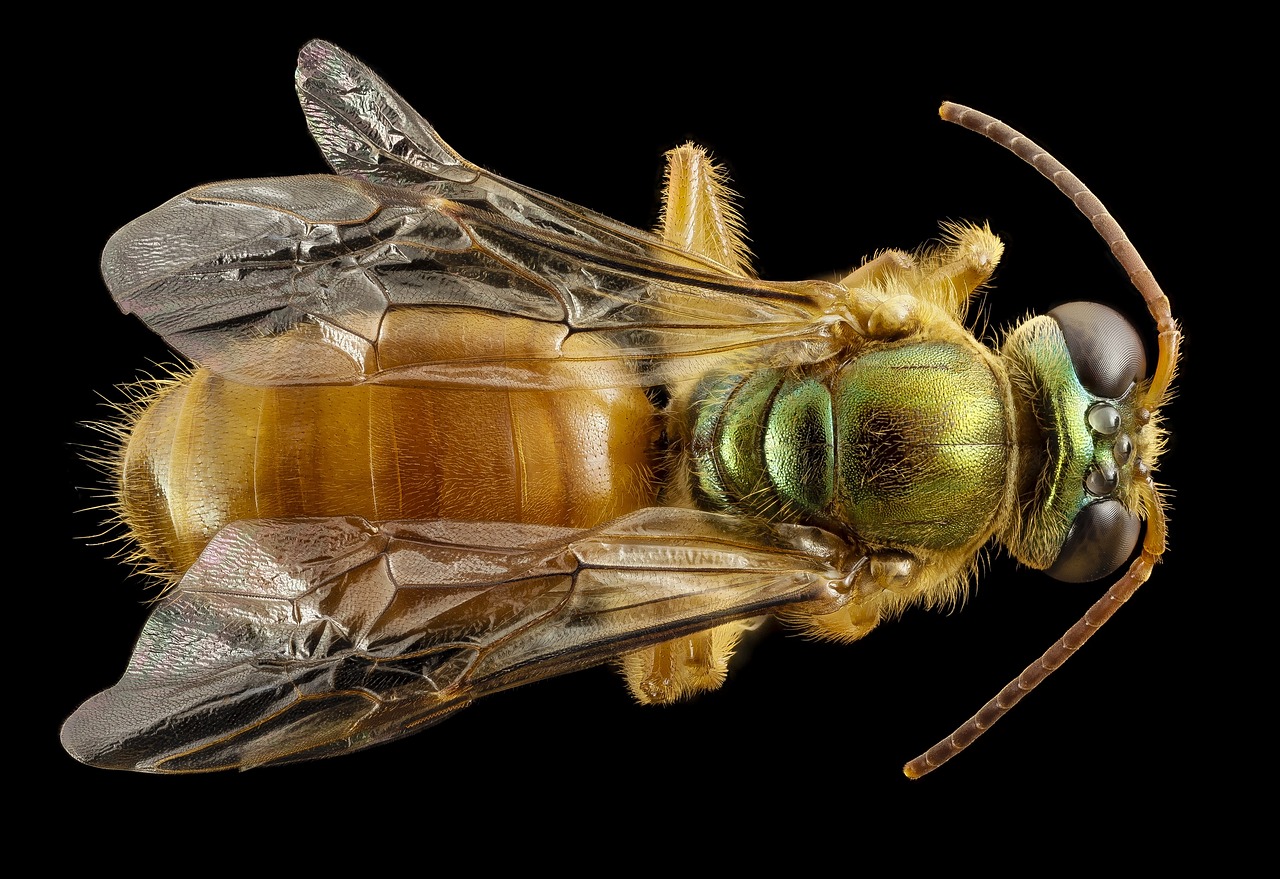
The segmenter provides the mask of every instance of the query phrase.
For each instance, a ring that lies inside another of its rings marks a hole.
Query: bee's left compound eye
[[[1113,573],[1131,556],[1139,538],[1141,527],[1140,518],[1115,500],[1103,500],[1086,506],[1077,515],[1057,560],[1045,572],[1059,581],[1080,583],[1093,581]]]
[[[1137,381],[1145,377],[1147,368],[1145,350],[1141,337],[1127,319],[1111,308],[1098,303],[1080,301],[1067,303],[1047,313],[1059,324],[1079,380],[1088,391],[1097,396],[1112,399],[1122,398]]]

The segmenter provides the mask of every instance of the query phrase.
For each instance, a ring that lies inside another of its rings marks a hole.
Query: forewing
[[[147,623],[122,681],[86,702],[63,726],[63,744],[79,760],[104,767],[160,772],[195,772],[321,757],[378,744],[429,725],[481,695],[598,663],[619,653],[795,602],[837,602],[848,562],[842,544],[818,530],[786,525],[749,533],[733,518],[687,510],[652,508],[589,531],[505,523],[399,522],[376,526],[351,518],[241,521],[223,529]]]
[[[782,345],[789,363],[822,359],[838,348],[831,329],[841,292],[830,283],[772,284],[739,278],[714,262],[666,244],[659,237],[488,173],[455,153],[407,103],[358,60],[319,40],[301,50],[296,80],[307,121],[328,162],[343,176],[241,181],[198,187],[149,213],[114,235],[103,256],[103,273],[122,311],[135,313],[190,359],[237,380],[258,384],[375,382],[545,388],[615,384],[623,374],[636,384],[660,384],[699,374],[706,359],[745,348]],[[542,343],[532,359],[527,351],[470,357],[430,350],[406,340],[405,325],[421,326],[432,308],[466,308],[539,322]],[[630,372],[581,366],[604,358],[623,359],[638,366]]]
[[[582,364],[618,358],[645,365],[634,373],[636,383],[659,384],[698,374],[704,359],[743,349],[784,348],[787,362],[807,362],[828,356],[839,346],[830,316],[839,308],[838,288],[818,282],[787,284],[760,282],[717,273],[682,251],[650,250],[643,232],[633,241],[583,219],[574,225],[521,198],[522,192],[495,193],[477,183],[441,180],[416,188],[396,188],[345,177],[310,176],[225,182],[194,188],[128,225],[113,236],[102,257],[103,274],[121,310],[136,314],[188,358],[233,379],[255,384],[367,382],[547,388],[617,382],[618,370],[603,371],[604,379]],[[534,322],[543,340],[534,348],[472,357],[415,343],[432,310],[462,308]]]

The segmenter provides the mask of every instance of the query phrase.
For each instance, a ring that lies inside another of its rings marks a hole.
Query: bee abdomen
[[[120,502],[123,518],[143,552],[167,572],[180,575],[193,562],[210,538],[228,523],[242,519],[357,515],[375,522],[408,519],[523,522],[587,528],[654,502],[653,461],[658,426],[654,409],[639,388],[569,391],[443,389],[388,385],[249,387],[198,369],[184,381],[161,394],[141,413],[121,454]]]

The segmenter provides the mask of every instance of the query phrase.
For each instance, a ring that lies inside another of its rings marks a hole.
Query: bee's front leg
[[[910,605],[921,604],[930,607],[952,603],[962,595],[973,569],[973,550],[967,547],[960,550],[941,551],[922,555],[902,550],[882,549],[869,552],[863,563],[851,572],[849,598],[833,610],[829,607],[792,606],[781,615],[786,622],[804,629],[806,633],[822,639],[849,642],[862,638],[882,620],[892,618]]]
[[[848,599],[837,608],[800,606],[789,608],[783,616],[788,623],[804,629],[807,633],[825,639],[847,642],[860,639],[872,630],[886,614],[886,605],[896,605],[895,597],[911,590],[921,567],[912,555],[895,551],[880,551],[869,554],[850,574]]]
[[[848,310],[855,325],[868,339],[895,340],[919,334],[944,316],[962,323],[968,300],[991,276],[1003,253],[1003,243],[988,228],[968,225],[944,227],[945,237],[942,246],[924,249],[914,255],[894,250],[882,252],[838,282],[848,291]]]

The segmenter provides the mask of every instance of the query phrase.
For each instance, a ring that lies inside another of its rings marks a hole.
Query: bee
[[[963,598],[983,548],[997,541],[1021,562],[1072,583],[1106,578],[1139,554],[1085,619],[965,725],[905,768],[915,778],[954,756],[1077,648],[1145,580],[1164,550],[1165,516],[1153,473],[1163,442],[1158,411],[1172,383],[1181,338],[1167,301],[1120,229],[1081,183],[1024,137],[973,110],[944,104],[942,118],[980,131],[1034,163],[1089,215],[1143,295],[1159,331],[1159,361],[1149,376],[1141,335],[1119,314],[1097,303],[1072,303],[1021,323],[992,351],[965,324],[967,305],[997,269],[1004,245],[986,226],[947,225],[941,244],[915,252],[884,250],[838,281],[770,282],[755,277],[724,173],[692,144],[669,153],[662,218],[651,234],[496,176],[462,158],[397,94],[357,59],[320,40],[302,48],[296,82],[309,127],[336,175],[231,181],[194,188],[126,226],[109,241],[101,265],[113,297],[195,365],[135,407],[115,461],[119,514],[146,565],[173,583],[146,623],[122,681],[87,701],[62,727],[63,746],[83,763],[165,773],[241,768],[332,756],[382,743],[433,724],[487,694],[612,660],[639,701],[664,704],[721,686],[737,641],[769,614],[816,636],[851,642],[911,606],[948,606]]]

